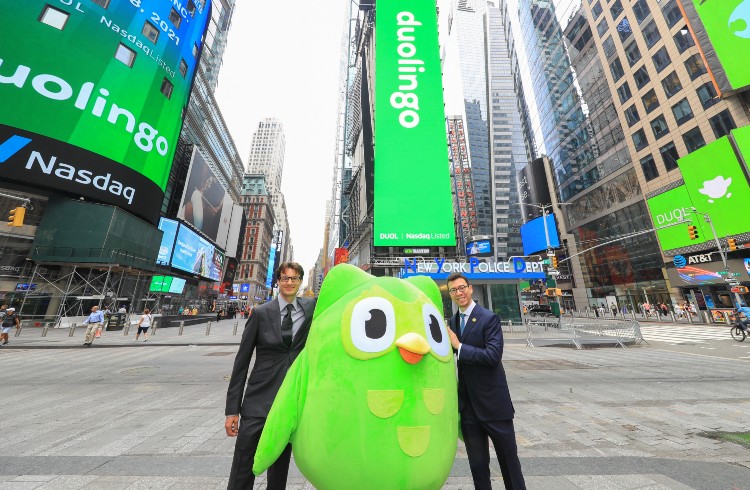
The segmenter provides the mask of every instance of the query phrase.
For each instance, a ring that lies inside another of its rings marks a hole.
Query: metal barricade
[[[527,320],[526,323],[527,346],[533,348],[535,343],[543,342],[562,343],[569,343],[579,348],[575,339],[575,331],[555,318],[547,320]]]

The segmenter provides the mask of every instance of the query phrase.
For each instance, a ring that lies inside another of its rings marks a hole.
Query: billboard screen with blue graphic
[[[165,218],[160,218],[160,220],[158,228],[164,232],[157,259],[157,264],[162,265],[169,265],[171,259],[179,223],[176,221]]]
[[[211,243],[186,226],[180,225],[176,239],[171,264],[175,268],[207,278],[219,281],[220,276],[217,272],[217,262],[223,263],[223,253],[220,252],[220,257],[216,258],[216,249]]]
[[[560,248],[559,236],[557,230],[556,220],[554,214],[546,214],[546,227],[547,231],[545,233],[545,218],[541,217],[536,218],[522,225],[520,230],[523,246],[524,255],[531,255],[547,249],[548,247],[553,248]],[[547,241],[547,235],[549,238],[549,244]]]
[[[478,256],[482,257],[486,256],[490,256],[493,254],[492,245],[492,241],[488,239],[477,240],[469,241],[466,245],[466,256]]]

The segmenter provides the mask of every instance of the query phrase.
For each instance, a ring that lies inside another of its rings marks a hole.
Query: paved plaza
[[[82,347],[82,328],[69,338],[67,329],[52,330],[43,338],[39,328],[25,330],[0,351],[2,431],[0,435],[0,489],[142,489],[194,489],[225,488],[234,441],[226,437],[223,427],[226,386],[242,328],[234,336],[232,320],[223,320],[206,335],[206,324],[187,327],[180,337],[176,328],[162,329],[147,342],[135,342],[121,332],[105,332],[91,348]],[[750,449],[705,436],[713,431],[750,431],[750,382],[747,378],[750,341],[740,344],[706,326],[670,338],[670,325],[643,328],[648,345],[614,348],[526,347],[522,339],[507,339],[504,360],[517,413],[515,422],[522,464],[529,489],[750,489]],[[465,452],[461,443],[446,489],[473,489]],[[292,465],[288,488],[312,488]],[[503,488],[499,467],[493,463],[494,488]],[[264,478],[259,478],[257,488],[264,488]]]

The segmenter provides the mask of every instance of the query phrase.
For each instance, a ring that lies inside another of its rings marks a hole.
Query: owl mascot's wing
[[[255,455],[253,469],[254,475],[259,475],[267,469],[276,461],[290,441],[297,428],[304,405],[307,391],[308,368],[306,350],[303,350],[299,355],[287,373],[280,389],[274,401],[266,421]]]

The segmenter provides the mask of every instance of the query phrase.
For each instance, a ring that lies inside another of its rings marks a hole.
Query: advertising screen
[[[196,145],[193,150],[189,175],[178,214],[178,217],[183,219],[210,238],[221,247],[225,247],[232,213],[232,197],[227,193],[201,153]]]
[[[492,256],[492,244],[491,240],[487,239],[483,239],[481,240],[469,241],[466,246],[466,256]]]
[[[705,226],[705,222],[700,215],[689,214],[693,205],[687,187],[683,185],[647,200],[647,204],[656,229],[684,220],[690,220],[692,225],[696,226],[699,238],[691,241],[688,230],[689,224],[678,225],[656,231],[662,250],[670,250],[702,243],[712,239],[712,235],[709,227]]]
[[[750,207],[750,187],[741,166],[727,137],[722,137],[714,142],[679,159],[678,164],[691,200],[699,212],[708,213],[714,225],[717,236],[722,237],[744,233],[750,231],[750,220],[737,218],[739,213]]]
[[[728,260],[729,272],[724,271],[723,261],[719,261],[690,265],[680,268],[666,268],[671,285],[678,287],[685,287],[715,284],[726,284],[725,278],[730,277],[742,281],[745,273],[745,269],[742,260]]]
[[[211,265],[209,271],[208,278],[217,281],[221,281],[224,267],[225,255],[220,249],[214,248]]]
[[[376,15],[377,48],[375,54],[375,124],[374,227],[374,246],[455,246],[456,241],[450,179],[435,3],[431,1],[405,2],[394,0],[379,0]]]
[[[750,50],[750,4],[745,0],[722,0],[718,1],[692,0],[693,5],[705,29],[706,33],[726,75],[732,89],[738,89],[745,86],[750,85],[750,70],[747,66],[747,54]]]
[[[547,238],[545,231],[544,218],[540,217],[529,221],[521,226],[520,231],[525,255],[529,255],[548,249]],[[547,233],[549,237],[549,247],[554,248],[560,248],[559,238],[554,214],[546,214],[546,221]]]
[[[153,276],[152,281],[150,287],[150,292],[164,292],[168,291],[171,285],[173,277],[169,276]]]
[[[171,265],[178,269],[208,278],[211,276],[214,260],[214,253],[215,249],[213,245],[186,226],[180,225],[173,252]]]
[[[159,224],[158,228],[164,232],[157,259],[157,264],[164,265],[169,265],[179,224],[177,221],[171,220],[164,218],[160,218]]]
[[[168,289],[168,293],[182,294],[187,280],[181,278],[173,277],[171,284]]]
[[[3,43],[0,53],[0,137],[0,178],[18,181],[90,198],[95,201],[116,205],[156,224],[182,121],[182,112],[187,103],[200,53],[202,39],[210,14],[210,1],[185,3],[166,0],[111,0],[103,7],[101,2],[49,2],[45,0],[4,1],[0,25],[4,39],[24,39],[16,43]]]
[[[269,256],[269,260],[268,264],[266,282],[266,288],[269,289],[271,288],[274,282],[274,271],[276,255],[276,241],[272,241]]]

